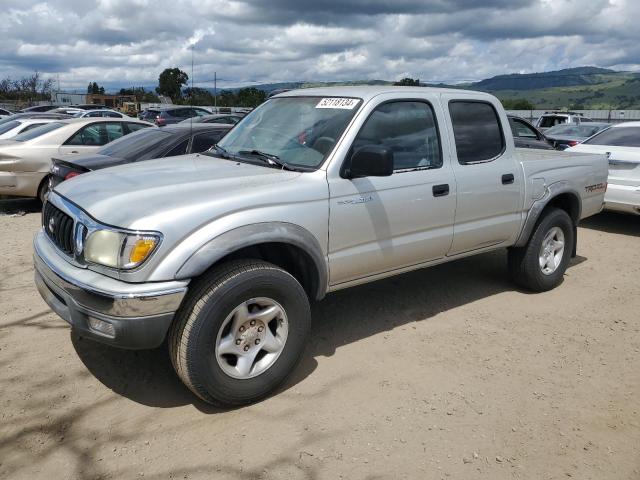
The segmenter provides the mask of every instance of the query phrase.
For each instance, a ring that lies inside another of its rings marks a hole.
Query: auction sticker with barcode
[[[352,98],[329,97],[327,98],[322,98],[315,108],[345,109],[352,109],[358,104],[358,99]]]

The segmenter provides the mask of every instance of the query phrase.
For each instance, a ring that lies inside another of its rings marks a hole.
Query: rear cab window
[[[465,165],[486,162],[493,160],[499,156],[505,151],[506,145],[503,131],[499,116],[493,105],[487,102],[471,100],[451,100],[448,105],[453,128],[458,161],[461,165]]]

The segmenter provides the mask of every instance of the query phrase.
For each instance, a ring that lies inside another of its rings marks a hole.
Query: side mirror
[[[366,145],[355,151],[352,155],[349,169],[346,171],[348,178],[354,178],[374,176],[391,176],[393,172],[394,164],[392,151],[387,147],[376,145]]]

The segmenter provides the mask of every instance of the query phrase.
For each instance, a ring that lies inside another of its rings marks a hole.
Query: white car
[[[593,120],[581,114],[570,112],[561,112],[546,112],[538,118],[535,125],[539,130],[544,131],[554,126],[562,124],[579,124],[589,122],[593,122]]]
[[[0,109],[0,118],[8,117],[9,116],[13,113],[5,109],[1,108]]]
[[[21,133],[28,131],[51,122],[57,121],[55,119],[37,118],[17,118],[17,119],[6,122],[0,125],[0,140],[9,139]]]
[[[614,125],[589,138],[582,143],[570,148],[564,151],[591,153],[605,153],[609,155],[609,166],[608,185],[605,197],[605,209],[615,211],[640,215],[640,122],[627,122]]]
[[[104,145],[118,138],[143,128],[154,127],[150,123],[133,119],[86,118],[82,119],[56,120],[18,135],[8,140],[0,140],[0,195],[20,196],[45,198],[48,190],[48,178],[52,156],[59,158],[94,152]]]
[[[98,117],[123,118],[128,118],[121,113],[114,110],[108,109],[99,109],[97,110],[84,110],[73,115],[75,119],[76,118],[85,118],[89,117],[93,118]]]

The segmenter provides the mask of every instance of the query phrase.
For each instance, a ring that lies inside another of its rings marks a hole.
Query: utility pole
[[[216,113],[218,113],[217,110],[217,72],[214,72],[214,105]]]

